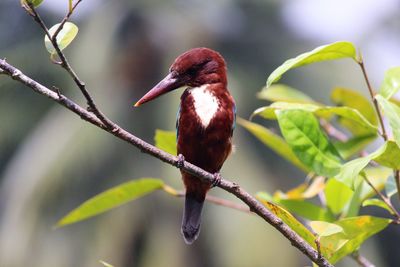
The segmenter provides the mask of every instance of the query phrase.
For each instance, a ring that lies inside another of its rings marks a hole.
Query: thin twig
[[[375,187],[370,181],[367,177],[366,175],[362,174],[362,176],[367,183],[375,192],[381,199],[381,200],[385,202],[386,205],[391,209],[392,213],[396,218],[397,221],[400,221],[400,215],[396,209],[394,207],[391,202],[389,198],[384,195],[376,188]]]
[[[320,123],[323,128],[329,136],[333,137],[337,140],[341,142],[346,142],[348,139],[348,137],[342,132],[337,129],[331,124],[327,121],[323,119],[320,119]]]
[[[40,84],[24,74],[20,70],[9,64],[4,60],[0,60],[0,67],[13,79],[24,84],[36,92],[46,96],[67,108],[85,120],[138,148],[143,152],[153,156],[175,167],[181,162],[178,157],[169,154],[147,143],[113,123],[116,127],[114,130],[104,124],[105,123],[92,113],[81,107],[65,96],[60,97],[59,94]],[[311,260],[320,266],[332,266],[325,258],[320,256],[316,250],[295,232],[279,218],[237,184],[221,178],[220,182],[217,186],[234,195],[245,203],[249,207],[251,211],[255,213],[283,234],[291,243]],[[214,175],[190,163],[185,161],[181,167],[185,171],[194,175],[203,181],[211,182],[214,181]]]
[[[87,102],[90,111],[94,113],[103,123],[107,127],[114,131],[118,130],[112,122],[112,121],[105,116],[97,107],[92,97],[86,88],[85,84],[78,76],[69,63],[67,59],[59,47],[56,39],[52,37],[47,27],[34,7],[33,4],[29,4],[29,8],[30,8],[32,12],[28,12],[40,26],[43,30],[51,42],[56,51],[57,54],[61,61],[61,65],[69,74],[84,96]],[[75,8],[76,6],[82,1],[79,1],[75,4]],[[68,13],[65,18],[69,19]],[[57,30],[60,30],[60,26]]]
[[[63,28],[64,24],[68,21],[70,17],[73,13],[75,9],[79,4],[83,0],[78,0],[72,7],[63,19],[60,24],[56,31],[54,33],[52,37],[52,43],[57,43],[57,41],[56,39],[59,33]]]
[[[248,206],[232,202],[233,201],[230,201],[210,195],[206,195],[206,200],[214,204],[226,207],[248,213],[252,213],[251,212]]]
[[[214,196],[207,194],[206,197],[206,201],[217,205],[226,207],[240,211],[247,213],[251,213],[251,212],[248,206],[241,204],[235,203],[231,201]],[[183,191],[177,191],[174,195],[174,196],[179,197],[183,197],[185,196],[185,192]]]
[[[377,101],[375,97],[376,94],[372,87],[367,74],[365,67],[364,62],[361,56],[360,55],[360,59],[357,61],[359,65],[360,66],[365,80],[370,94],[372,100],[377,114],[379,119],[382,131],[381,135],[384,140],[386,141],[389,139],[388,138],[383,120],[383,118]]]
[[[384,141],[388,141],[388,138],[382,116],[377,99],[375,98],[375,94],[376,94],[371,85],[367,74],[362,56],[359,57],[361,58],[357,61],[361,68],[371,97],[376,111],[381,125],[382,133],[382,137]],[[395,178],[397,190],[397,194],[400,200],[400,174],[399,170],[393,170],[393,173]]]
[[[394,170],[394,177],[396,184],[398,195],[400,199],[400,171],[398,170]]]
[[[318,257],[320,258],[322,257],[321,248],[320,240],[320,236],[316,235],[317,236],[315,240],[316,248],[317,246]]]
[[[376,266],[372,263],[366,258],[359,254],[358,250],[357,252],[352,253],[351,257],[361,266],[364,267],[374,267]]]

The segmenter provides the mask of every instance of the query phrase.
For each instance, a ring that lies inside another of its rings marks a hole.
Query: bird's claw
[[[178,168],[182,168],[184,166],[185,158],[182,154],[179,154],[178,157],[177,163],[176,163]]]
[[[211,187],[215,187],[219,185],[221,181],[222,178],[220,173],[218,172],[213,174],[214,178],[211,184]]]

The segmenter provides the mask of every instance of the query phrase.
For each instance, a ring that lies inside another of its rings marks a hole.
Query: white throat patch
[[[195,111],[202,124],[206,128],[217,111],[219,106],[219,102],[217,98],[210,91],[206,90],[207,85],[203,85],[199,87],[191,88],[189,92],[192,96],[194,100],[194,105]]]

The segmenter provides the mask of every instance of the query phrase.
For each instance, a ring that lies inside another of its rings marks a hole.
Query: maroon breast
[[[200,99],[202,95],[193,91],[199,88],[193,88],[187,89],[181,97],[180,115],[178,119],[178,136],[177,145],[178,153],[183,154],[186,160],[212,173],[218,172],[221,168],[223,163],[231,151],[232,145],[231,139],[232,135],[232,128],[234,120],[233,107],[234,103],[232,98],[227,90],[218,90],[217,85],[207,85],[206,91],[211,94],[217,102],[216,110],[212,107],[207,106],[202,108],[202,105],[206,105],[210,99]],[[214,105],[216,103],[212,102],[207,105]],[[208,113],[212,112],[212,116]]]

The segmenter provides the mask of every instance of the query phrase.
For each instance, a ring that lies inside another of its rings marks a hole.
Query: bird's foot
[[[214,179],[211,184],[211,187],[215,187],[219,185],[221,181],[222,177],[220,173],[218,172],[213,174],[214,178]]]
[[[176,165],[178,168],[182,168],[184,166],[185,158],[182,154],[179,154],[178,156],[178,160],[176,164]]]

